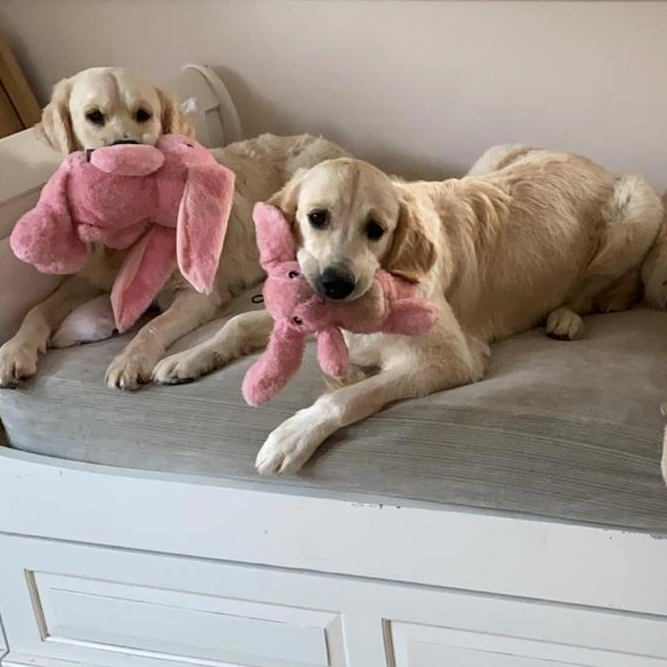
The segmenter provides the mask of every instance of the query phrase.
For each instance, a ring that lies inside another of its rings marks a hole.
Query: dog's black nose
[[[317,287],[321,295],[331,299],[337,300],[344,299],[352,293],[356,285],[354,277],[348,272],[339,268],[329,267],[323,271],[319,278]]]
[[[110,144],[111,146],[127,144],[136,144],[140,143],[136,140],[128,139],[119,139],[114,141]]]

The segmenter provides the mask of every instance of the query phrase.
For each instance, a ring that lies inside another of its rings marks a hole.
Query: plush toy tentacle
[[[329,327],[320,331],[317,336],[317,353],[320,366],[324,373],[332,377],[339,378],[343,377],[348,373],[349,367],[349,354],[348,349],[341,331],[338,327]]]
[[[301,364],[305,348],[305,334],[284,323],[278,322],[274,327],[266,350],[247,372],[244,378],[242,389],[243,396],[248,404],[255,407],[267,402],[281,390],[297,372]]]
[[[70,167],[76,156],[72,156],[53,174],[43,189],[36,207],[21,217],[13,229],[10,239],[10,245],[15,255],[23,261],[34,266],[42,273],[67,275],[75,273],[83,267],[87,256],[87,245],[79,239],[71,216],[67,198]]]

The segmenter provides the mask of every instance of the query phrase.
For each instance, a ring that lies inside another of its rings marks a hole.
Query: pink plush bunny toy
[[[243,381],[243,396],[250,405],[256,406],[268,401],[287,384],[301,366],[307,334],[317,334],[318,359],[323,372],[334,377],[342,377],[347,373],[349,362],[348,352],[341,329],[356,333],[383,332],[410,335],[420,335],[429,331],[437,320],[433,307],[414,297],[415,286],[380,270],[369,290],[358,299],[346,302],[326,300],[315,293],[302,274],[296,258],[296,248],[289,225],[278,208],[258,202],[253,212],[261,263],[268,275],[263,292],[266,307],[275,320],[273,331],[266,351],[248,371]]]
[[[162,135],[155,146],[126,144],[73,153],[67,157],[43,189],[37,206],[22,217],[13,230],[10,242],[15,255],[44,273],[71,274],[80,270],[87,260],[88,244],[96,242],[116,250],[129,249],[112,289],[111,300],[116,326],[121,333],[129,328],[149,306],[175,268],[200,292],[209,292],[213,284],[231,210],[234,186],[234,173],[216,162],[211,153],[195,141],[180,135]]]

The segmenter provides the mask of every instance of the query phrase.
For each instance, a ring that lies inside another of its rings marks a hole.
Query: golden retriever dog
[[[312,166],[325,159],[346,155],[345,151],[324,139],[304,135],[289,137],[263,135],[255,139],[238,142],[212,152],[217,160],[236,173],[236,187],[233,204],[214,289],[210,295],[199,294],[176,272],[157,298],[163,312],[141,329],[111,364],[106,373],[108,386],[132,390],[150,380],[155,364],[174,341],[216,316],[233,295],[260,281],[263,275],[259,264],[251,215],[253,204],[268,197],[282,187],[295,170]],[[167,93],[130,69],[105,67],[86,70],[57,84],[36,130],[50,145],[65,154],[83,148],[94,148],[122,142],[153,144],[161,133],[179,133],[192,136],[193,130],[187,118]],[[68,277],[54,293],[28,313],[15,336],[0,348],[0,387],[11,387],[35,373],[39,357],[49,345],[62,347],[105,337],[97,332],[87,332],[88,338],[74,338],[71,331],[58,335],[59,326],[72,311],[97,298],[105,305],[124,253],[93,246],[86,267],[75,276]]]
[[[272,200],[293,224],[301,268],[313,288],[327,298],[354,299],[365,292],[379,267],[420,285],[421,295],[436,307],[440,317],[432,332],[417,338],[383,334],[347,336],[355,369],[349,381],[318,398],[311,406],[299,411],[271,433],[257,456],[256,469],[264,474],[298,471],[322,442],[340,428],[370,416],[392,401],[425,395],[479,380],[485,374],[490,344],[544,323],[547,335],[569,340],[583,335],[582,314],[626,309],[642,296],[640,270],[660,228],[663,212],[661,200],[644,180],[635,176],[614,176],[584,157],[516,146],[492,148],[472,169],[474,176],[437,182],[402,182],[361,161],[346,158],[330,160],[296,174]],[[273,322],[264,310],[234,317],[211,339],[194,348],[161,361],[159,381],[188,381],[265,344]]]

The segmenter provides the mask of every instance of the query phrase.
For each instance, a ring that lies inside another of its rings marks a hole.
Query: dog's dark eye
[[[308,219],[311,225],[316,228],[320,229],[324,228],[328,225],[329,221],[329,215],[327,210],[323,209],[320,209],[312,211],[308,214]]]
[[[153,116],[147,109],[141,108],[136,111],[135,116],[135,120],[140,123],[147,122]]]
[[[374,219],[367,222],[365,230],[366,236],[371,240],[378,240],[384,235],[385,231],[383,227],[378,223]]]
[[[104,114],[98,109],[94,109],[89,111],[85,115],[87,120],[92,123],[96,125],[103,126],[105,122]]]

